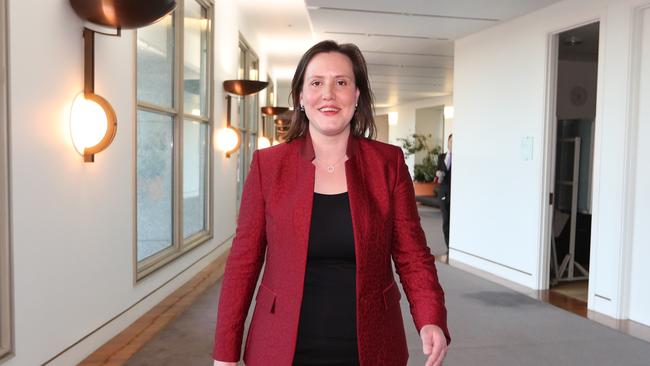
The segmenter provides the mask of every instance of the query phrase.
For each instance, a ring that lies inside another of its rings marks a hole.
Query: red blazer
[[[244,190],[236,233],[227,263],[220,296],[213,358],[219,361],[239,361],[245,320],[262,266],[264,271],[256,297],[256,303],[245,347],[244,360],[247,365],[288,366],[292,364],[296,343],[307,256],[315,177],[314,152],[309,133],[293,141],[255,152]],[[406,294],[417,330],[428,323],[442,327],[449,343],[443,290],[439,284],[433,257],[426,243],[416,207],[412,182],[401,149],[395,146],[350,135],[345,168],[355,242],[357,330],[359,358],[362,366],[402,366],[407,364],[408,352],[399,302],[401,295],[395,282],[391,264],[392,258]]]

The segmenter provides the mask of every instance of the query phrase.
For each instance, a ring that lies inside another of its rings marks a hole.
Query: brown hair
[[[306,133],[309,121],[304,111],[300,111],[300,95],[302,91],[306,68],[310,62],[317,54],[327,52],[338,52],[348,57],[352,63],[356,86],[360,92],[357,107],[351,121],[351,132],[354,136],[374,138],[376,134],[376,126],[374,120],[374,97],[371,90],[365,59],[357,46],[353,44],[339,44],[331,40],[327,40],[318,43],[310,48],[302,57],[297,66],[291,85],[291,97],[294,108],[289,129],[284,137],[287,142],[302,136]]]

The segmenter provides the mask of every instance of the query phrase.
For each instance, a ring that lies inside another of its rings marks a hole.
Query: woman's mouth
[[[318,109],[320,112],[326,115],[334,115],[340,111],[340,108],[328,106],[326,107],[322,107]]]

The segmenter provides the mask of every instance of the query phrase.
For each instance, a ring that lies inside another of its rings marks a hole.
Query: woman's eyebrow
[[[320,78],[324,78],[327,76],[319,75],[309,75],[305,78],[309,79]],[[335,75],[334,78],[343,78],[352,79],[352,76],[348,75],[340,74],[342,75]]]

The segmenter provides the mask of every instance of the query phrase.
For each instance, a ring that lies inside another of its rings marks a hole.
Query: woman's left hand
[[[425,364],[425,366],[441,366],[447,352],[447,342],[444,334],[441,328],[433,324],[429,324],[422,327],[420,331],[420,336],[422,341],[423,351],[424,355],[429,355]]]

